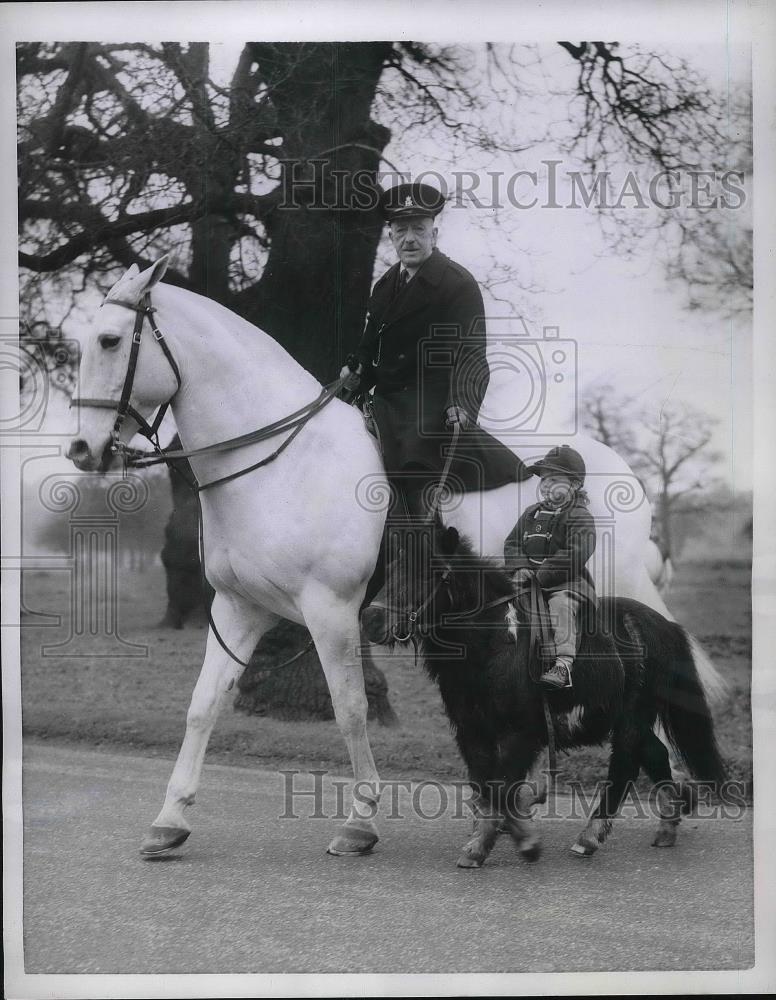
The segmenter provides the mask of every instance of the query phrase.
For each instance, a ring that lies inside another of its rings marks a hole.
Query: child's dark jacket
[[[586,566],[595,549],[596,535],[593,518],[582,501],[578,500],[571,505],[556,512],[549,518],[537,518],[536,514],[545,514],[553,509],[540,503],[526,509],[505,541],[504,552],[506,570],[511,573],[520,568],[527,568],[536,572],[537,581],[542,589],[549,594],[565,591],[575,594],[587,607],[596,608],[597,602],[593,580]],[[537,540],[536,533],[542,523],[546,529],[547,541]]]

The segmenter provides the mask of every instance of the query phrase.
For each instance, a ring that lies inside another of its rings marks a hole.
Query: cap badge
[[[413,207],[413,202],[412,197],[409,195],[405,198],[404,205],[405,208],[409,207]]]

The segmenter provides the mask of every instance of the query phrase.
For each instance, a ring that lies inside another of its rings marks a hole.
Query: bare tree
[[[708,415],[683,403],[664,402],[657,411],[632,396],[623,395],[606,383],[593,383],[581,396],[581,423],[594,437],[615,450],[631,465],[654,504],[654,526],[663,555],[677,556],[672,524],[679,513],[702,512],[708,504],[717,504],[711,494],[720,486],[713,469],[720,456],[711,446],[715,421]]]
[[[631,205],[640,211],[624,214],[621,204],[599,203],[599,216],[609,247],[627,255],[653,248],[663,262],[667,277],[685,290],[689,309],[706,308],[728,315],[751,311],[753,280],[752,221],[743,186],[752,173],[752,114],[750,86],[732,86],[726,94],[716,93],[686,59],[663,52],[605,42],[560,43],[579,65],[571,119],[578,124],[562,145],[586,164],[589,176],[605,181],[625,165],[640,184],[627,188]],[[641,203],[637,189],[650,191],[654,204]]]
[[[636,437],[633,425],[628,418],[638,404],[634,398],[618,392],[609,382],[601,381],[592,384],[582,393],[580,403],[580,419],[583,426],[593,437],[606,445],[631,463],[636,456]]]
[[[173,250],[177,263],[169,279],[214,297],[267,330],[321,378],[332,373],[360,333],[381,226],[367,194],[392,131],[410,147],[419,136],[434,143],[439,167],[487,169],[488,157],[519,154],[545,141],[570,154],[590,173],[617,165],[651,171],[692,164],[716,168],[728,149],[726,104],[688,63],[664,53],[610,43],[559,43],[579,75],[567,95],[569,124],[560,130],[545,121],[530,126],[527,110],[553,96],[534,82],[549,54],[532,46],[457,47],[388,43],[245,44],[226,88],[212,80],[209,44],[25,43],[18,49],[21,262],[28,285],[37,276],[66,275],[75,292],[97,279],[106,286],[120,267],[143,262],[163,250]],[[522,269],[500,262],[484,280],[494,288],[520,286]],[[636,237],[623,213],[600,213],[611,226],[610,239],[632,247]],[[693,215],[683,220],[685,244],[692,241]],[[491,213],[473,213],[475,223],[492,224]],[[29,287],[25,303],[42,301]],[[745,271],[745,245],[736,256]],[[508,213],[501,213],[501,226],[509,231]]]
[[[655,417],[644,411],[642,418],[645,435],[644,443],[636,448],[634,454],[645,475],[653,484],[657,508],[656,515],[661,545],[665,552],[675,555],[672,522],[678,511],[692,509],[700,514],[704,505],[704,494],[717,484],[712,467],[720,460],[720,454],[712,449],[711,445],[715,421],[706,414],[685,404],[665,402]]]

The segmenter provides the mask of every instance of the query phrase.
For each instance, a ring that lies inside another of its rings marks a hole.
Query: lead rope
[[[529,645],[529,670],[535,656],[541,664],[544,646],[548,643],[550,636],[547,609],[536,576],[532,574],[531,581],[529,620],[530,622]],[[549,704],[546,690],[540,684],[540,690],[548,742],[548,788],[554,795],[558,773],[555,725]]]
[[[454,457],[455,452],[461,432],[461,427],[459,423],[453,424],[453,431],[452,442],[448,451],[441,475],[436,487],[433,499],[431,503],[429,513],[426,519],[427,523],[433,522],[438,510],[439,505],[446,483]]]

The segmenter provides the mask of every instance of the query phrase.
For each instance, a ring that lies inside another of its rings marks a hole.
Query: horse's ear
[[[144,293],[148,291],[161,280],[167,269],[169,262],[169,255],[165,254],[147,269],[141,272],[137,264],[133,263],[125,273],[111,289],[106,297],[106,301],[117,298],[129,301],[137,301]]]
[[[169,254],[166,254],[161,257],[149,268],[139,274],[138,281],[142,283],[142,292],[148,291],[162,279],[169,265]]]
[[[140,274],[140,270],[137,264],[133,263],[119,278],[110,289],[105,297],[108,302],[113,298],[119,297],[119,292],[125,285]]]
[[[441,538],[441,550],[444,555],[451,555],[455,553],[458,547],[459,541],[459,533],[455,527],[451,526],[444,529]]]

